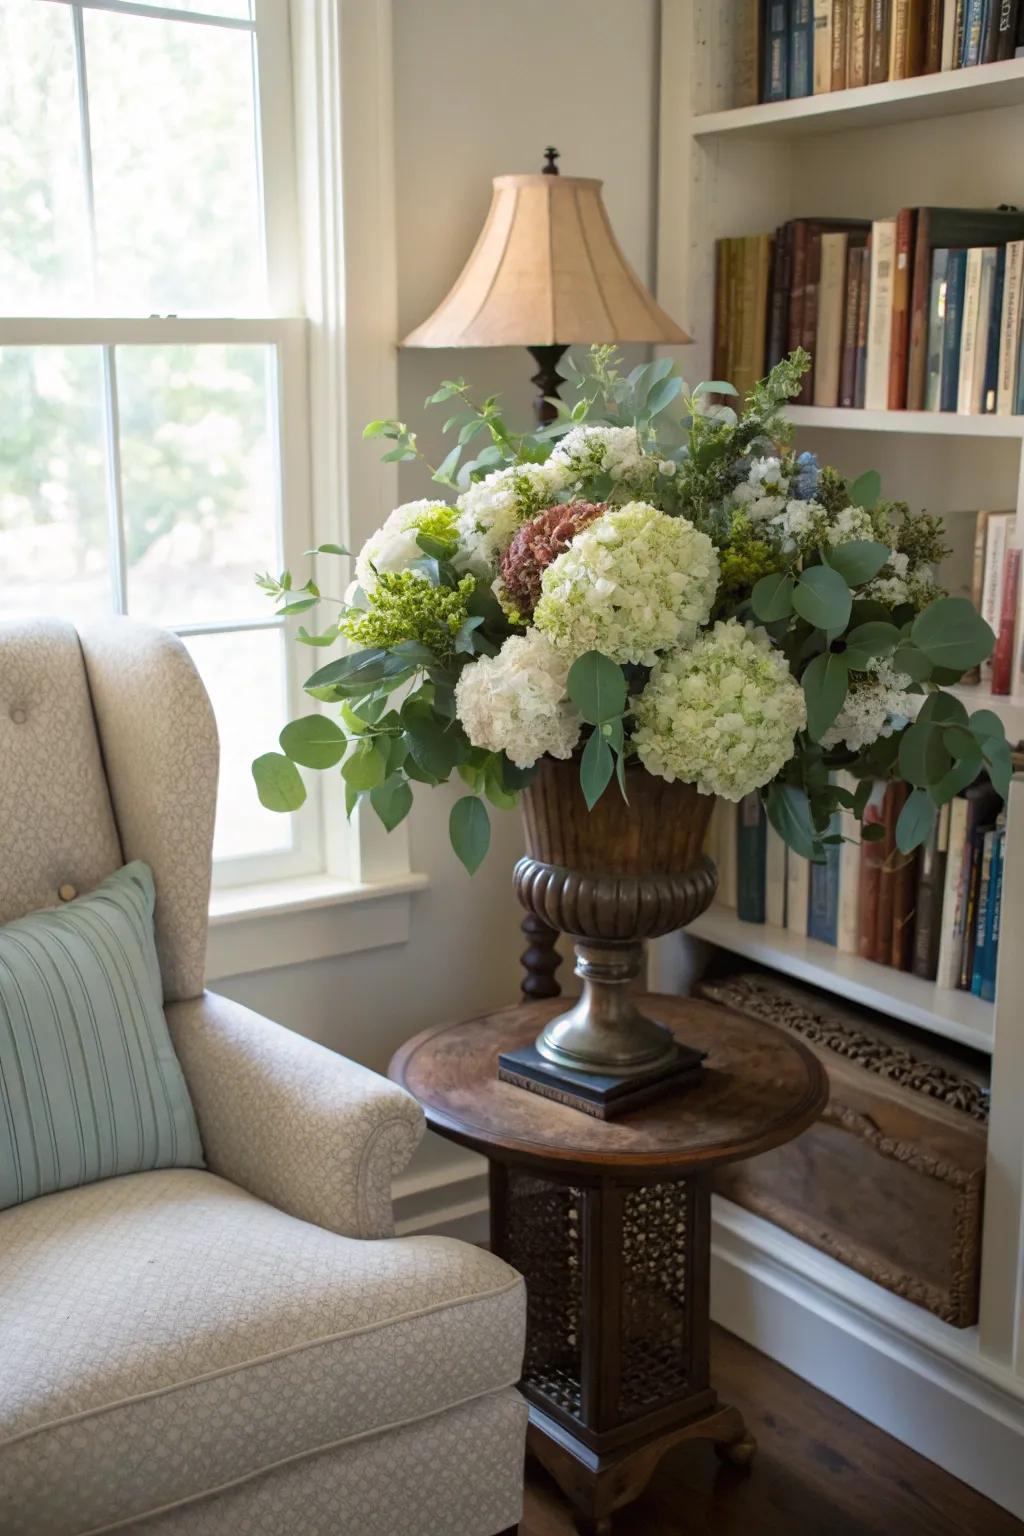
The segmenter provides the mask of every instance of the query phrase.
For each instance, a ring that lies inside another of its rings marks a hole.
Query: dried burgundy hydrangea
[[[518,530],[501,560],[500,570],[504,603],[526,621],[531,616],[540,596],[542,572],[569,546],[576,534],[608,510],[608,503],[574,502],[550,507],[538,513]]]

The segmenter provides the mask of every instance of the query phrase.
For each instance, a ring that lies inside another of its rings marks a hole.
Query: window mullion
[[[103,346],[103,377],[109,548],[110,552],[112,593],[115,612],[123,617],[127,612],[127,570],[120,444],[120,429],[115,350],[114,345]]]
[[[88,85],[83,12],[80,4],[74,2],[71,7],[74,43],[76,90],[80,137],[80,149],[89,234],[91,275],[94,303],[97,290],[97,244],[93,163],[88,98]]]

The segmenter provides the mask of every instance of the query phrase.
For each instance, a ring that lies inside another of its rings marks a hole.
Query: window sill
[[[371,883],[348,882],[321,875],[286,879],[262,884],[216,890],[211,894],[206,976],[207,982],[405,942],[409,937],[411,896],[429,884],[425,874],[411,874]]]

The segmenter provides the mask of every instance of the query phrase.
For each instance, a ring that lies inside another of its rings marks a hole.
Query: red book
[[[881,818],[886,834],[878,845],[881,849],[873,958],[884,964],[892,964],[893,929],[897,911],[897,876],[902,864],[902,857],[896,848],[895,833],[897,820],[910,791],[906,782],[890,781],[886,786]]]
[[[908,971],[912,970],[914,929],[917,900],[917,874],[918,864],[916,855],[902,855],[895,849],[893,855],[893,900],[892,929],[889,962],[892,967],[899,970]]]
[[[896,253],[893,289],[893,305],[888,394],[888,409],[901,410],[907,406],[907,379],[910,327],[911,268],[914,230],[914,209],[902,209],[897,216],[896,235]]]
[[[875,944],[879,885],[882,859],[882,842],[864,840],[861,847],[858,900],[859,924],[858,951],[861,958],[877,960]],[[880,781],[874,785],[863,815],[864,825],[880,824],[882,820],[885,785]]]
[[[1012,546],[1007,548],[1005,556],[999,626],[992,662],[991,688],[992,694],[1007,695],[1012,691],[1014,644],[1021,578],[1022,550]]]
[[[791,271],[788,322],[788,351],[793,351],[803,343],[804,294],[807,270],[808,224],[806,220],[801,219],[792,222]]]

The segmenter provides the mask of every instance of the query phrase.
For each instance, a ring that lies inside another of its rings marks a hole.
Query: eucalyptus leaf
[[[763,622],[771,622],[789,617],[793,611],[793,594],[795,583],[794,578],[787,573],[772,573],[758,580],[751,592],[751,603],[755,616]]]
[[[594,730],[586,743],[580,763],[580,783],[588,809],[592,809],[606,789],[614,771],[614,758],[610,746],[599,730]]]
[[[382,783],[385,778],[387,769],[387,751],[377,742],[367,738],[360,738],[342,766],[342,775],[346,783],[358,791],[370,790]]]
[[[407,782],[399,776],[390,777],[370,791],[370,802],[385,828],[389,833],[395,829],[408,814],[413,804],[413,793]]]
[[[854,540],[826,549],[826,558],[829,566],[839,572],[849,587],[854,588],[871,581],[891,558],[891,552],[885,544],[871,540]]]
[[[297,768],[289,758],[280,753],[268,753],[256,758],[252,764],[252,772],[260,802],[269,810],[277,812],[290,812],[299,808],[306,800],[306,790]]]
[[[1010,782],[1012,774],[1012,757],[1008,742],[1004,739],[998,739],[992,736],[988,736],[982,739],[981,746],[984,762],[993,786],[1005,802],[1008,798]]]
[[[802,682],[807,708],[807,729],[812,740],[819,741],[835,721],[847,696],[849,677],[848,663],[845,655],[825,651],[813,659],[804,671]]]
[[[625,708],[627,693],[627,685],[621,666],[598,651],[592,649],[577,659],[568,671],[567,690],[570,698],[586,722],[597,725],[620,716]]]
[[[858,625],[849,631],[847,638],[848,644],[873,657],[887,654],[895,648],[899,641],[900,633],[896,626],[884,621],[869,621]]]
[[[312,715],[289,723],[282,730],[279,737],[280,744],[287,757],[294,762],[311,769],[327,769],[339,763],[347,748],[348,738],[334,721],[324,715]]]
[[[870,511],[877,506],[881,493],[881,478],[878,472],[874,470],[870,470],[861,475],[850,487],[850,495],[852,504]]]
[[[490,846],[491,833],[489,815],[483,802],[477,795],[469,795],[459,799],[452,808],[449,820],[449,833],[452,846],[456,854],[471,876],[481,864]]]
[[[429,714],[413,716],[404,721],[411,755],[419,766],[437,779],[443,781],[468,754],[469,747],[461,727],[456,722],[444,722]]]
[[[911,785],[927,788],[941,781],[952,765],[952,755],[943,741],[941,727],[920,720],[907,728],[900,736],[898,761],[901,775]]]
[[[768,790],[765,801],[768,820],[792,851],[810,861],[816,858],[815,838],[806,794],[798,788],[788,785],[772,784]]]
[[[898,817],[895,832],[896,846],[901,853],[908,854],[923,843],[931,831],[937,812],[936,804],[924,788],[914,788],[904,804]]]
[[[935,600],[914,620],[911,631],[911,640],[933,664],[951,668],[962,672],[986,660],[991,654],[995,641],[992,630],[967,598],[947,597]]]
[[[818,629],[833,632],[843,632],[849,620],[852,606],[851,590],[841,575],[829,566],[819,565],[810,567],[801,573],[792,594],[793,607],[801,617]]]
[[[905,643],[897,647],[893,656],[893,667],[896,672],[904,673],[916,682],[925,682],[931,678],[934,668],[928,657],[913,644]]]
[[[652,387],[645,402],[644,413],[647,417],[652,417],[660,413],[682,393],[683,381],[678,376],[670,375],[662,379]]]

